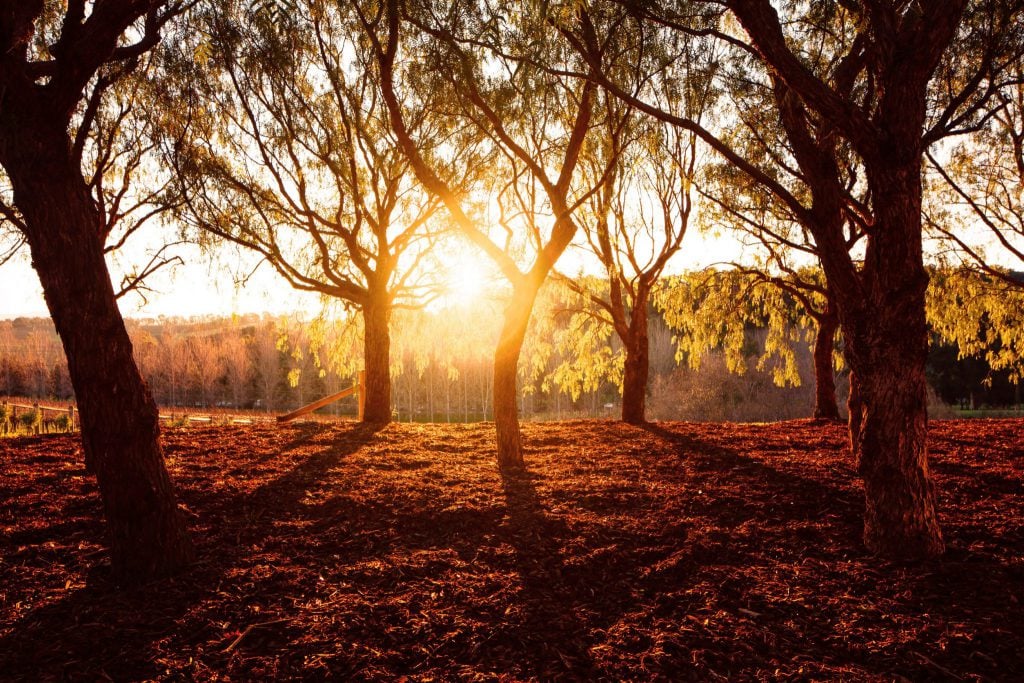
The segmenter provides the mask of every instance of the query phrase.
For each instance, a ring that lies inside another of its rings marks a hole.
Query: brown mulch
[[[169,430],[165,435],[167,457],[201,560],[181,576],[127,591],[112,586],[103,547],[100,503],[73,436],[0,439],[0,680],[261,680],[270,679],[557,680],[1019,680],[1024,673],[1024,423],[1012,420],[934,422],[930,444],[948,550],[943,559],[917,566],[886,565],[867,555],[860,544],[862,498],[840,425],[803,421],[767,425],[655,424],[645,429],[595,421],[524,425],[528,473],[501,478],[494,463],[492,425],[393,425],[377,432],[354,424]]]

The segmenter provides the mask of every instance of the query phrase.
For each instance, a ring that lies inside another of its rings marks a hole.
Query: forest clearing
[[[195,565],[177,576],[128,590],[115,588],[104,548],[100,499],[73,435],[0,439],[0,491],[4,491],[0,580],[0,670],[6,679],[65,680],[443,679],[734,680],[1013,680],[1024,668],[1024,636],[1019,589],[1024,579],[1024,455],[1019,420],[932,421],[929,447],[947,550],[943,558],[915,565],[890,564],[873,557],[862,547],[863,490],[855,475],[844,424],[804,420],[770,424],[653,423],[643,428],[607,421],[523,424],[526,471],[502,474],[493,464],[494,424],[369,426],[348,423],[165,429],[166,460],[199,555]]]

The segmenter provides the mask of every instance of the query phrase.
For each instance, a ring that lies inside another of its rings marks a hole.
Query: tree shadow
[[[291,623],[259,627],[242,644],[291,662],[288,677],[311,676],[302,669],[302,654],[334,649],[328,673],[338,678],[361,675],[365,664],[393,673],[446,665],[489,675],[541,679],[638,678],[637,668],[609,669],[607,651],[617,648],[624,659],[652,620],[679,626],[663,644],[662,662],[651,664],[649,677],[672,678],[693,666],[695,651],[718,657],[725,640],[745,645],[753,632],[777,639],[769,654],[759,650],[760,660],[856,663],[882,676],[893,670],[895,655],[912,662],[911,642],[896,652],[876,653],[835,639],[851,592],[867,604],[879,599],[909,620],[924,612],[957,623],[1007,604],[1021,570],[999,566],[999,558],[970,553],[920,570],[905,570],[900,589],[889,587],[886,573],[860,551],[860,506],[851,471],[814,478],[814,468],[772,467],[772,455],[754,457],[724,441],[654,424],[634,432],[615,426],[616,446],[676,498],[668,499],[619,474],[602,480],[610,465],[582,457],[572,475],[544,470],[475,474],[474,486],[447,497],[438,494],[456,474],[432,466],[430,448],[379,458],[389,489],[359,490],[353,480],[363,470],[330,477],[331,471],[376,438],[377,429],[357,426],[329,432],[313,425],[299,427],[281,450],[293,458],[261,486],[228,494],[201,485],[189,488],[183,502],[202,513],[201,563],[185,576],[123,593],[114,591],[101,572],[67,598],[22,617],[0,641],[0,671],[37,672],[44,678],[159,678],[169,674],[154,659],[175,648],[209,667],[189,674],[200,679],[216,673],[243,678],[268,677],[254,669],[238,670],[228,646],[240,628],[276,619],[272,610],[308,604],[337,592],[345,600],[344,625],[308,635]],[[788,588],[817,592],[819,579],[821,601],[790,602],[778,598]],[[679,522],[666,524],[667,514],[653,515],[650,527],[642,524],[647,506],[670,506]],[[630,448],[649,434],[657,438],[657,455]],[[717,613],[732,619],[702,627],[700,621]],[[928,669],[903,667],[900,674],[924,678]],[[972,589],[948,600],[971,575]],[[565,439],[543,444],[558,452]],[[783,439],[764,451],[786,450]],[[586,491],[564,490],[594,481]],[[250,603],[263,611],[245,615]],[[897,595],[912,588],[913,600]],[[632,525],[616,525],[627,515]],[[729,671],[726,660],[715,671]]]
[[[722,536],[727,547],[710,550],[702,544],[685,549],[659,567],[665,591],[675,572],[714,565],[739,568],[774,557],[798,568],[800,556],[814,562],[811,576],[821,576],[820,591],[842,590],[871,607],[877,602],[887,603],[890,611],[909,621],[926,614],[939,624],[972,623],[981,615],[1005,613],[1006,606],[1017,601],[1011,586],[1020,584],[1024,570],[990,553],[950,547],[944,557],[917,565],[892,564],[870,556],[863,547],[860,532],[863,507],[858,493],[818,478],[777,469],[734,448],[650,423],[642,429],[673,444],[681,461],[702,473],[719,473],[741,480],[748,497],[779,503],[766,511],[774,533],[757,537],[755,545],[739,543],[735,537]],[[801,637],[778,641],[775,654],[782,661],[834,661],[854,663],[883,676],[898,672],[913,679],[935,677],[935,663],[976,659],[979,671],[998,679],[1005,674],[995,660],[972,656],[980,649],[977,640],[952,638],[941,651],[915,640],[907,640],[886,653],[842,643],[831,637],[843,617],[830,602],[784,606],[791,620],[802,625]],[[979,500],[994,492],[1004,494],[1020,493],[1020,482],[951,463],[936,463],[937,472],[963,477],[971,490],[970,500]],[[706,509],[712,518],[727,527],[737,518],[729,509],[744,502],[734,497],[721,497]],[[832,520],[822,529],[793,528],[794,512],[786,509],[791,504]],[[968,531],[947,521],[947,534],[996,543],[992,530],[971,527]],[[1023,661],[1013,647],[1024,635],[1020,634],[1000,647],[1000,662]],[[743,600],[756,611],[770,613],[780,608],[751,601],[748,595]],[[807,636],[812,633],[824,634],[820,643]],[[841,478],[833,471],[824,475],[835,481]],[[988,634],[995,638],[1000,631],[997,626]],[[725,589],[720,594],[738,603]],[[851,468],[847,480],[858,479]],[[920,653],[927,652],[930,658],[921,659]],[[776,444],[778,451],[788,446]]]
[[[523,672],[543,680],[567,676],[583,679],[593,677],[595,672],[589,650],[592,641],[587,624],[576,612],[589,602],[585,577],[574,576],[564,563],[562,543],[569,533],[565,523],[545,511],[536,487],[539,475],[524,469],[501,471],[501,481],[508,518],[501,537],[514,548],[514,563],[520,586],[516,608],[522,611],[520,618],[504,620],[495,626],[495,634],[487,649],[499,658],[523,661]]]
[[[40,678],[65,678],[68,670],[88,670],[88,678],[103,677],[107,669],[135,666],[129,677],[156,675],[141,643],[156,643],[173,632],[177,623],[197,604],[218,593],[227,575],[245,565],[253,547],[274,537],[278,532],[276,523],[302,515],[308,507],[301,503],[306,487],[324,476],[331,468],[371,442],[381,427],[360,424],[336,434],[332,440],[317,444],[315,439],[325,431],[321,425],[305,424],[297,427],[299,434],[282,449],[283,453],[311,444],[323,446],[282,475],[254,489],[229,495],[196,487],[179,490],[179,501],[185,507],[203,510],[202,520],[192,520],[193,539],[196,543],[198,559],[191,568],[177,577],[123,590],[111,581],[108,561],[100,554],[88,571],[86,584],[58,601],[25,613],[0,641],[0,671],[35,671]],[[82,558],[71,557],[69,564],[82,563]],[[195,533],[203,526],[212,531]]]
[[[736,449],[714,441],[699,438],[694,435],[667,429],[660,425],[648,423],[639,428],[671,444],[680,464],[693,469],[694,473],[721,475],[746,482],[750,485],[745,491],[751,497],[759,497],[785,495],[796,504],[820,514],[831,513],[840,518],[856,517],[862,503],[857,493],[816,477],[805,476],[790,470],[774,467],[757,458],[745,454]],[[735,526],[751,518],[743,512],[743,499],[732,495],[722,495],[706,509],[727,526]],[[768,520],[777,521],[790,518],[791,512],[780,506],[770,506]],[[768,444],[766,450],[786,451],[791,446]],[[847,528],[846,532],[859,536],[860,530],[859,526]],[[855,479],[851,466],[849,480]]]

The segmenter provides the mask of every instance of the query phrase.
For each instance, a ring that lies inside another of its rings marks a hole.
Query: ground
[[[392,425],[379,431],[350,424],[172,429],[165,433],[167,457],[201,560],[178,578],[124,591],[111,585],[102,539],[101,505],[74,436],[27,437],[0,441],[0,678],[32,680],[251,680],[255,679],[586,680],[1018,680],[1024,670],[1024,495],[1024,424],[1016,420],[934,421],[929,442],[948,552],[942,559],[918,566],[885,565],[868,556],[860,543],[862,498],[841,425],[807,420],[767,425],[657,424],[644,428],[594,421],[523,425],[528,472],[502,478],[495,465],[493,425]]]

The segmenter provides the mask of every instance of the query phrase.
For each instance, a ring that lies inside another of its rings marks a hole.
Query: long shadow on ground
[[[179,497],[186,509],[202,511],[190,526],[200,559],[192,569],[175,579],[127,590],[119,589],[109,580],[109,567],[103,560],[91,567],[86,585],[46,607],[32,611],[0,643],[0,671],[34,671],[39,678],[92,679],[96,676],[119,678],[158,677],[169,673],[159,662],[157,645],[173,634],[191,640],[206,638],[212,629],[205,614],[195,633],[178,634],[191,608],[221,590],[237,568],[253,560],[252,551],[264,543],[273,542],[278,531],[275,522],[302,515],[304,487],[322,480],[329,470],[371,441],[379,428],[360,425],[338,434],[332,441],[318,444],[319,450],[279,476],[253,490],[227,492],[210,489],[208,480],[190,488],[181,486],[186,477],[178,477]],[[307,444],[324,432],[324,427],[308,422],[293,428],[298,435],[277,452],[279,456]],[[252,596],[257,602],[271,587],[274,580],[262,580]]]
[[[206,462],[188,444],[170,450],[184,461],[177,475],[204,559],[179,579],[118,593],[97,570],[88,585],[20,619],[0,641],[0,670],[60,678],[392,679],[404,675],[447,678],[583,679],[843,678],[903,676],[917,681],[971,670],[995,679],[1020,662],[1018,626],[996,618],[1007,611],[1022,573],[998,554],[955,549],[947,561],[920,568],[885,568],[860,550],[860,493],[844,455],[821,451],[817,430],[792,441],[784,432],[747,435],[761,450],[749,452],[726,432],[681,425],[636,428],[589,422],[585,432],[574,426],[531,427],[527,437],[529,471],[499,475],[489,450],[494,428],[402,427],[379,433],[363,428],[293,427],[275,447]],[[18,556],[26,563],[45,561],[29,553]]]

